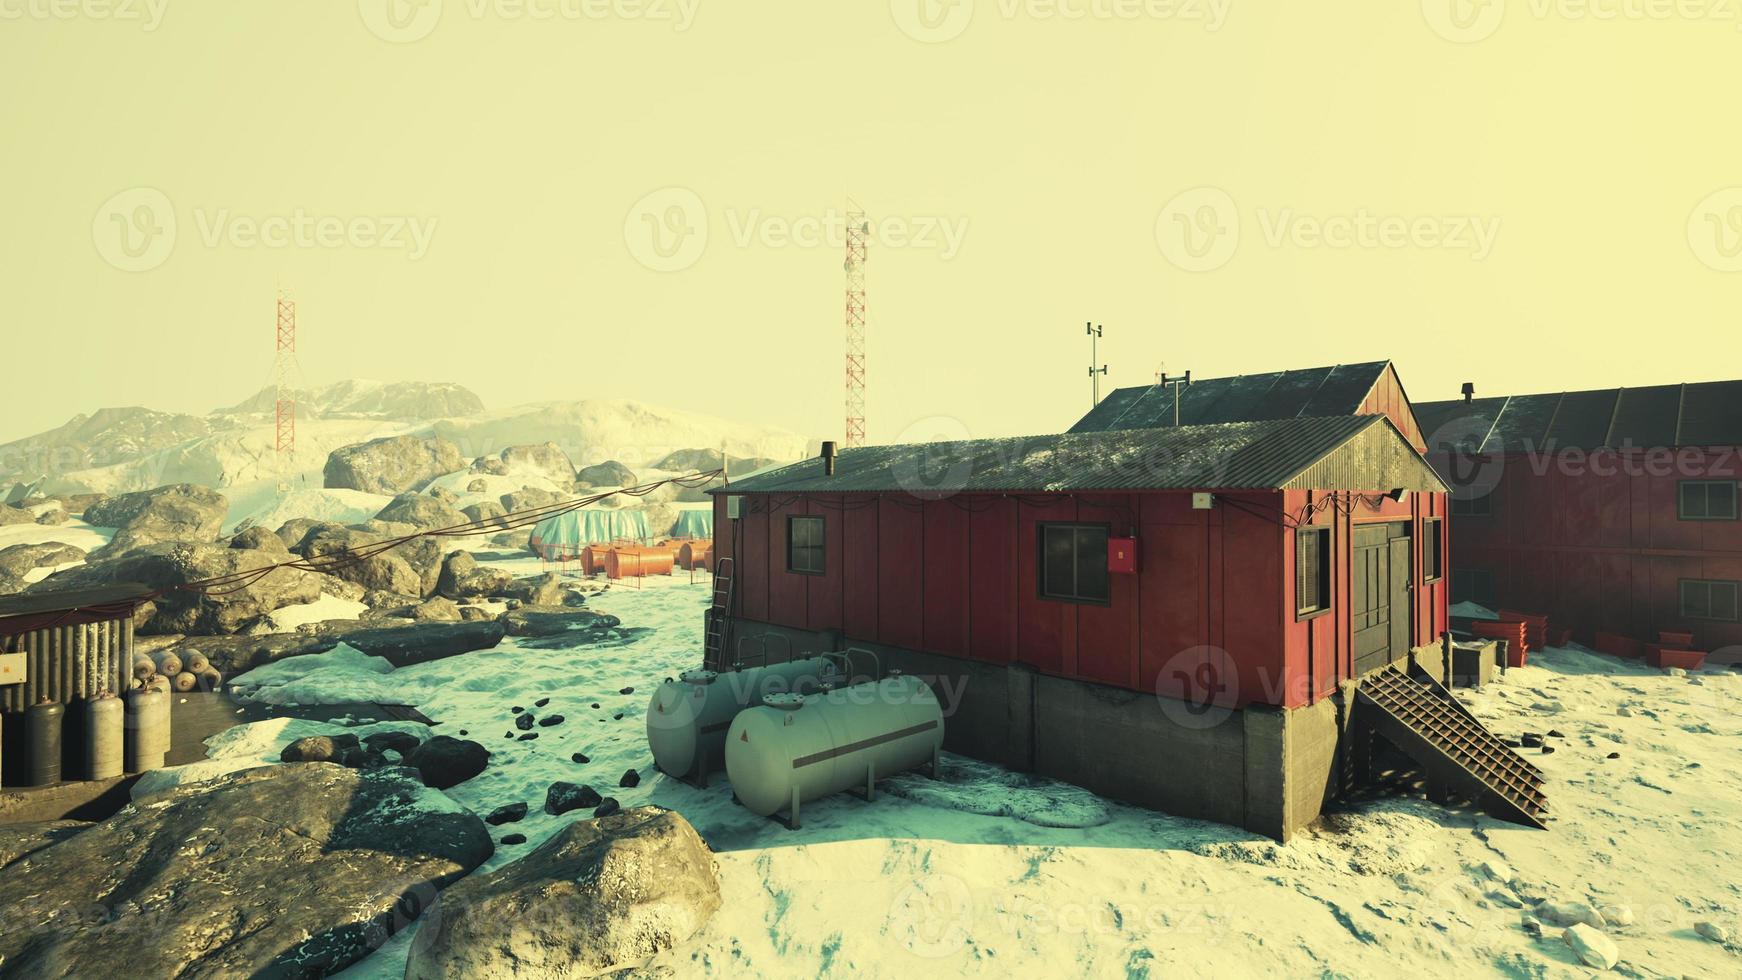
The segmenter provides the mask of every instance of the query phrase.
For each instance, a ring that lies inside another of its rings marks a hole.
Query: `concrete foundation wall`
[[[772,633],[787,637],[796,657],[844,648],[866,650],[876,656],[854,656],[855,669],[868,672],[874,663],[920,677],[932,686],[945,712],[945,750],[1079,785],[1106,798],[1183,816],[1227,823],[1284,841],[1317,818],[1338,787],[1344,696],[1294,710],[1256,706],[1241,710],[1198,705],[1083,681],[1040,674],[1019,666],[993,665],[739,619],[735,627],[741,637]]]

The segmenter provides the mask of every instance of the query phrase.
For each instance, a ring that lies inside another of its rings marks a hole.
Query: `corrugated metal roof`
[[[1454,448],[1493,453],[1579,448],[1670,448],[1742,444],[1742,380],[1474,399],[1470,404],[1457,400],[1417,404],[1416,411],[1432,452]]]
[[[1436,476],[1385,416],[1337,416],[965,441],[864,447],[840,451],[834,476],[825,475],[820,459],[812,458],[711,490],[715,493],[824,492],[908,492],[916,494],[967,491],[1222,490],[1283,488],[1347,445],[1354,455],[1356,437],[1379,425],[1386,431],[1384,441],[1362,440],[1361,453],[1372,453],[1372,445],[1396,446],[1383,459],[1351,458],[1344,472],[1370,471],[1394,480],[1400,467],[1412,476],[1406,489],[1443,489]],[[1328,489],[1391,489],[1395,484],[1323,488]]]
[[[1226,378],[1197,380],[1179,389],[1179,416],[1181,426],[1355,414],[1390,362],[1380,361],[1359,364],[1312,368]],[[1068,430],[1074,432],[1170,427],[1174,426],[1174,386],[1157,385],[1117,389]]]

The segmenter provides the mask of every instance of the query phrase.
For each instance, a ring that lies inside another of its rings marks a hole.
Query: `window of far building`
[[[819,516],[792,516],[787,518],[788,542],[787,568],[792,573],[821,575],[825,573],[825,544],[824,519]]]
[[[1450,515],[1455,516],[1490,516],[1492,512],[1492,491],[1482,491],[1471,488],[1454,488],[1450,495]]]
[[[1440,580],[1444,575],[1442,522],[1441,518],[1428,518],[1424,520],[1423,546],[1423,578],[1425,582],[1435,582]]]
[[[1494,576],[1492,570],[1480,568],[1454,568],[1451,573],[1451,600],[1455,603],[1471,602],[1491,609],[1495,607],[1494,590]]]
[[[1043,523],[1038,526],[1039,544],[1039,593],[1042,598],[1074,602],[1104,604],[1110,602],[1110,578],[1107,565],[1109,529],[1107,525],[1063,523]]]
[[[1331,530],[1327,528],[1307,528],[1297,531],[1296,561],[1297,615],[1304,617],[1328,610],[1331,605]]]
[[[1690,480],[1679,483],[1678,516],[1681,520],[1703,520],[1714,521],[1738,519],[1738,483],[1734,481]]]
[[[1680,584],[1680,615],[1687,619],[1735,622],[1739,617],[1739,595],[1742,591],[1742,583],[1732,581],[1682,580]]]

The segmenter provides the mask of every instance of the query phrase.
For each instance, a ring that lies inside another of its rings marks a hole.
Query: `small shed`
[[[0,713],[16,714],[45,698],[65,704],[86,700],[106,691],[118,695],[125,693],[134,651],[134,615],[153,595],[145,585],[120,584],[79,590],[22,594],[0,597]]]

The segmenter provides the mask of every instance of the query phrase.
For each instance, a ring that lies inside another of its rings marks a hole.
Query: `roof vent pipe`
[[[836,456],[836,443],[832,441],[824,441],[821,445],[821,456],[823,463],[823,469],[826,476],[834,476]]]
[[[1475,391],[1475,387],[1473,383],[1469,382],[1462,383],[1462,393],[1464,402],[1467,404],[1472,402]]]

